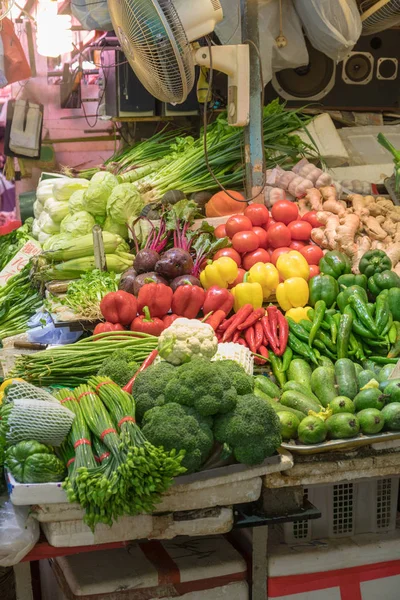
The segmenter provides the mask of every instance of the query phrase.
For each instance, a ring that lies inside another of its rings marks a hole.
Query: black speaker
[[[377,34],[361,37],[354,48],[344,60],[338,64],[317,50],[306,40],[309,53],[309,64],[295,69],[286,69],[275,74],[271,82],[266,86],[266,104],[277,97],[287,100],[288,107],[298,107],[310,102],[314,102],[328,109],[364,111],[383,110],[400,111],[400,77],[399,72],[400,50],[400,30],[391,29]]]

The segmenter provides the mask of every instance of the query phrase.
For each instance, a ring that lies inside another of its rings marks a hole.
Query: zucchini
[[[310,410],[312,411],[319,412],[321,409],[321,405],[317,402],[310,398],[296,391],[290,390],[284,392],[281,397],[280,402],[284,406],[292,408],[302,412],[307,415]]]
[[[255,387],[261,390],[270,397],[274,397],[279,398],[282,392],[279,387],[275,384],[267,377],[262,375],[258,375],[254,381]]]
[[[296,391],[310,398],[316,402],[320,403],[321,405],[320,401],[316,395],[305,386],[295,381],[288,381],[283,387],[283,392],[288,391]]]
[[[311,378],[311,386],[312,390],[319,400],[319,401],[325,408],[333,399],[339,395],[337,389],[335,378],[335,372],[333,368],[329,367],[319,367],[313,371]]]
[[[337,361],[335,365],[335,372],[338,389],[337,395],[341,396],[345,396],[353,400],[357,394],[359,389],[355,367],[353,362],[347,358],[342,358]]]
[[[311,386],[310,382],[312,371],[311,367],[308,362],[302,359],[293,359],[289,367],[287,372],[287,376],[289,381],[295,381],[305,386],[311,391]]]

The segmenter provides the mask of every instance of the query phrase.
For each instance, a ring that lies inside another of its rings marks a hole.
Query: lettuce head
[[[69,205],[69,212],[72,214],[80,211],[84,211],[85,209],[85,202],[84,198],[85,194],[85,190],[81,189],[74,192],[69,199],[68,203]]]
[[[129,239],[128,238],[128,228],[126,224],[122,224],[113,222],[111,218],[107,217],[105,221],[103,226],[103,230],[118,235],[125,240]]]
[[[72,237],[76,237],[80,236],[85,235],[92,232],[92,229],[95,224],[95,221],[92,215],[85,211],[80,211],[73,214],[70,214],[65,217],[61,223],[60,228],[60,232],[68,234]]]
[[[113,190],[107,202],[107,215],[114,223],[125,224],[129,222],[134,218],[138,216],[143,208],[144,204],[140,194],[136,187],[132,184],[128,183],[123,183],[116,186]]]
[[[97,183],[95,182],[90,184],[84,194],[85,210],[94,216],[104,216],[106,213],[106,207],[108,199],[111,193],[111,188],[105,183]]]
[[[98,183],[103,184],[109,187],[110,191],[117,186],[119,182],[117,177],[111,173],[107,171],[100,171],[95,173],[90,181],[90,185],[94,183]]]

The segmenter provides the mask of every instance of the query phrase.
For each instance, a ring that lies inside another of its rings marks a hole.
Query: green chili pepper
[[[349,346],[350,336],[352,330],[352,326],[353,320],[351,315],[347,314],[343,314],[340,319],[339,329],[338,333],[337,344],[337,355],[338,359],[344,358],[348,357]]]
[[[383,356],[369,356],[369,359],[378,364],[397,364],[398,360],[398,358],[394,358]]]
[[[355,285],[347,288],[340,292],[337,298],[337,304],[339,309],[343,314],[345,306],[349,303],[350,297],[357,291],[366,303],[368,302],[368,298],[366,290],[361,287],[357,285]]]
[[[287,371],[289,367],[293,357],[293,352],[291,348],[287,347],[282,357],[282,371],[285,372]]]
[[[353,332],[363,338],[372,339],[376,339],[376,336],[369,330],[358,320],[357,315],[353,308],[349,305],[347,305],[344,310],[344,314],[347,314],[351,316],[353,320]]]
[[[400,322],[396,321],[395,320],[393,324],[396,330],[396,336],[392,346],[388,354],[389,359],[390,358],[397,358],[400,354]]]
[[[383,331],[388,322],[389,318],[389,314],[390,312],[388,298],[386,294],[380,294],[376,300],[376,313],[375,320],[376,328],[379,334],[382,334]]]
[[[388,294],[389,307],[393,315],[394,320],[400,322],[400,288],[393,288],[387,291],[387,296]]]
[[[356,353],[356,358],[359,360],[364,360],[365,358],[364,348],[362,342],[356,335],[352,334],[351,333],[350,340],[354,339],[358,347],[358,351]]]
[[[375,303],[368,303],[367,306],[368,311],[372,318],[374,318],[375,317],[376,307]]]
[[[285,372],[283,371],[283,367],[281,359],[277,356],[270,350],[269,353],[269,358],[273,374],[280,387],[282,387],[287,382],[287,378]]]
[[[289,317],[287,318],[288,322],[290,331],[300,340],[304,342],[308,343],[309,337],[309,332],[300,323],[296,323],[294,320]]]
[[[357,315],[360,320],[370,331],[376,335],[380,335],[373,319],[368,311],[367,304],[364,299],[362,295],[356,290],[352,294],[349,299],[349,303],[355,311]]]
[[[332,360],[335,361],[337,360],[337,355],[330,350],[326,346],[321,340],[315,338],[314,342],[314,346],[325,356],[326,356]],[[316,353],[316,350],[313,351]]]
[[[316,355],[312,349],[305,343],[297,338],[292,331],[289,331],[288,343],[292,350],[301,356],[307,358],[312,362],[318,366],[318,361]]]
[[[321,328],[327,331],[331,330],[330,329],[328,318],[330,316],[326,313],[328,313],[328,311],[326,311],[324,319],[321,324]],[[311,321],[313,321],[315,316],[315,312],[313,308],[312,308],[308,310],[307,315]]]
[[[397,335],[397,328],[396,323],[398,322],[393,322],[393,323],[388,333],[390,343],[393,344],[395,343]]]
[[[382,332],[382,336],[388,336],[388,334],[393,324],[393,316],[391,312],[389,310],[389,316],[388,321]],[[390,339],[389,340],[390,342]]]
[[[315,313],[311,329],[309,335],[308,345],[311,347],[318,331],[320,329],[322,321],[323,321],[326,309],[326,303],[322,300],[318,300],[315,304],[314,311],[315,309]]]
[[[336,345],[332,343],[331,338],[323,331],[319,330],[318,332],[317,330],[316,338],[322,342],[332,351],[330,352],[336,352]],[[299,324],[308,332],[308,335],[311,331],[312,325],[309,321],[303,320],[301,320]]]

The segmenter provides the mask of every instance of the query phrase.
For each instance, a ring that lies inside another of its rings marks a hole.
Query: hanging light
[[[38,6],[36,19],[37,25],[37,34],[36,36],[37,50],[40,55],[47,57],[55,57],[72,51],[73,47],[73,41],[71,27],[71,17],[67,15],[57,15],[57,2],[49,0],[41,0]]]

